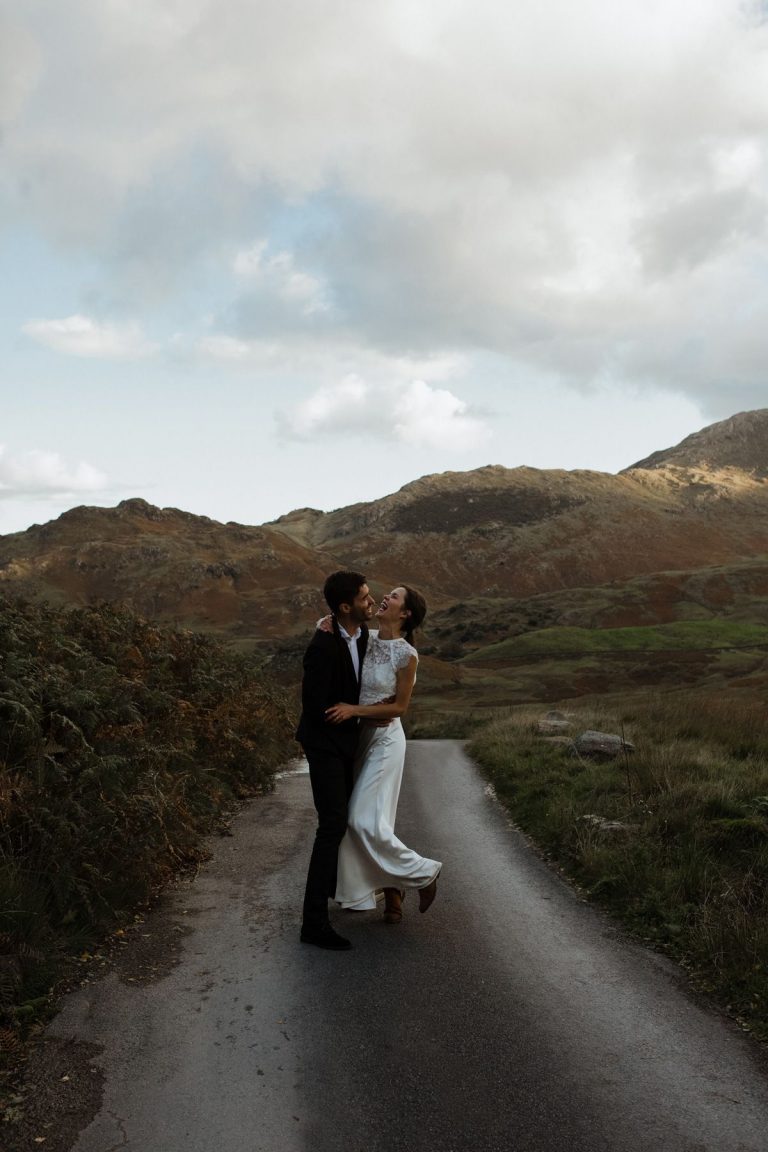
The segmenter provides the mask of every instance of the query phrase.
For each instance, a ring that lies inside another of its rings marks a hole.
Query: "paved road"
[[[306,775],[286,776],[273,796],[252,803],[195,882],[170,893],[146,929],[151,933],[180,929],[181,960],[161,978],[144,985],[122,983],[115,975],[70,997],[53,1031],[102,1044],[105,1091],[102,1110],[81,1133],[75,1152],[307,1152],[746,1152],[768,1149],[768,1082],[746,1037],[686,996],[672,965],[622,940],[600,915],[578,901],[510,826],[457,742],[435,741],[410,745],[399,827],[406,842],[445,863],[436,903],[424,917],[410,899],[402,926],[385,926],[374,913],[338,913],[336,920],[354,941],[354,951],[338,955],[299,945],[297,919],[314,817]]]

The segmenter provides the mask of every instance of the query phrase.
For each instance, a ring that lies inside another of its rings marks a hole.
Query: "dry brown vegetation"
[[[47,1009],[48,994],[72,952],[84,948],[119,923],[176,869],[200,857],[200,839],[240,798],[270,787],[275,767],[294,751],[292,713],[286,693],[264,678],[253,662],[234,655],[217,642],[195,633],[157,626],[123,609],[107,606],[68,610],[0,599],[0,1031],[4,1049]]]

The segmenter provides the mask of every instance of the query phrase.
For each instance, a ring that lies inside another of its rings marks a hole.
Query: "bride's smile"
[[[397,587],[390,593],[384,596],[375,614],[379,620],[390,620],[393,622],[407,616],[407,610],[405,606],[406,595],[406,591],[404,587]]]

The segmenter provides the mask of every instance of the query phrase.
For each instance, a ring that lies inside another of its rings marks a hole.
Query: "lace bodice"
[[[361,705],[376,704],[396,693],[396,673],[406,666],[412,657],[419,658],[416,649],[402,638],[391,640],[380,640],[377,630],[370,630],[368,643],[362,669],[360,700]]]

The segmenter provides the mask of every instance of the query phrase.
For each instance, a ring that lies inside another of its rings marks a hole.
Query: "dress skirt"
[[[349,806],[348,829],[339,849],[336,900],[342,907],[357,910],[373,909],[376,905],[376,890],[385,887],[418,889],[427,886],[440,872],[440,862],[420,856],[401,842],[395,835],[394,827],[404,765],[406,742],[401,722],[397,718],[385,727],[362,726],[355,768],[355,782]]]

